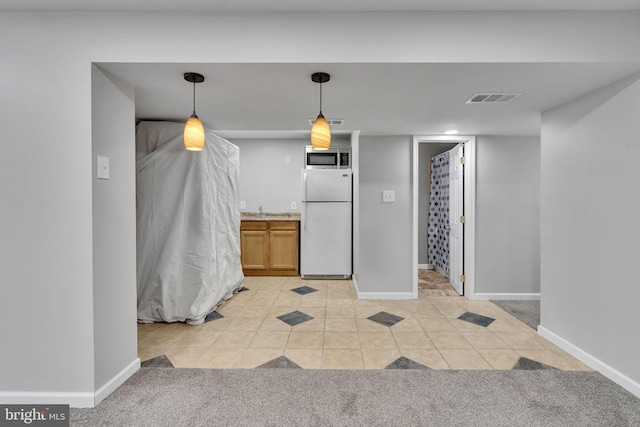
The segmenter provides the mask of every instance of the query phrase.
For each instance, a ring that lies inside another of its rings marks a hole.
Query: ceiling
[[[1,0],[0,11],[30,12],[35,11],[93,11],[172,12],[273,12],[292,11],[296,12],[329,11],[490,11],[506,10],[517,11],[540,10],[627,10],[640,8],[640,0],[392,0],[242,0],[191,0],[187,2],[180,0]]]
[[[316,117],[319,110],[319,85],[311,81],[311,74],[320,70],[331,74],[331,80],[323,85],[323,112],[326,118],[344,119],[344,124],[331,127],[334,132],[360,130],[363,135],[390,135],[441,134],[447,130],[456,129],[462,134],[487,135],[540,135],[540,112],[640,71],[639,63],[538,63],[464,64],[366,63],[280,64],[249,63],[235,64],[146,64],[109,63],[98,66],[136,86],[136,117],[140,119],[163,119],[185,121],[192,112],[193,85],[183,79],[184,72],[197,72],[205,75],[205,82],[196,85],[196,112],[207,128],[216,130],[228,136],[251,136],[253,131],[299,131],[300,135],[310,130],[308,119]],[[466,104],[466,100],[477,92],[523,92],[522,96],[507,104]]]
[[[319,109],[319,86],[310,79],[312,72],[323,71],[331,74],[331,80],[323,86],[323,113],[328,118],[344,119],[344,125],[331,127],[335,134],[360,129],[363,135],[386,135],[439,134],[454,128],[462,134],[485,135],[540,135],[540,112],[640,71],[640,63],[601,63],[401,64],[397,63],[271,64],[174,64],[111,63],[98,65],[136,87],[136,118],[185,121],[192,111],[192,85],[183,80],[184,72],[199,72],[207,79],[196,87],[196,110],[206,127],[227,136],[284,135],[303,135],[309,133],[308,119],[315,117]],[[1,0],[0,12],[71,11],[104,12],[108,11],[143,12],[213,12],[410,11],[640,10],[640,0],[322,0],[191,0],[187,2],[179,0]],[[469,105],[464,102],[478,92],[523,92],[522,96],[508,104]]]

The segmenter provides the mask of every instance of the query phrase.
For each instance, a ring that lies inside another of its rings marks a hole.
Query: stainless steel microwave
[[[312,146],[305,146],[305,169],[351,169],[351,151],[350,147],[342,147],[330,148],[327,150],[314,150]]]

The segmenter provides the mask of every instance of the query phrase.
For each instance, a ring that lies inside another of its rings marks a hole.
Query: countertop
[[[300,212],[271,213],[265,213],[261,215],[257,212],[241,212],[241,220],[244,221],[300,221]]]

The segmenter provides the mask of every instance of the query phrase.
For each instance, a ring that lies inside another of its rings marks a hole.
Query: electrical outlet
[[[383,190],[382,193],[382,199],[383,203],[391,203],[395,202],[395,191],[393,190]]]
[[[294,201],[292,201],[291,204],[291,210],[297,210],[297,203]]]
[[[285,155],[285,162],[286,164],[290,164],[291,162],[291,156],[289,155]]]
[[[244,201],[240,201],[240,209],[242,210],[246,209],[246,202]]]

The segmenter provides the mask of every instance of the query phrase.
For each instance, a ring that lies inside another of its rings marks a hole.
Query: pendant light
[[[202,151],[205,143],[205,137],[203,124],[196,115],[195,106],[195,85],[204,81],[204,76],[197,73],[189,72],[184,74],[184,79],[188,82],[193,83],[193,112],[192,114],[186,123],[184,130],[184,144],[186,149],[190,151]]]
[[[314,149],[319,150],[325,150],[329,149],[331,140],[331,133],[329,125],[322,113],[322,83],[327,83],[330,79],[330,75],[323,72],[318,72],[313,74],[311,78],[313,82],[320,84],[320,111],[312,127],[311,134],[311,144]]]

